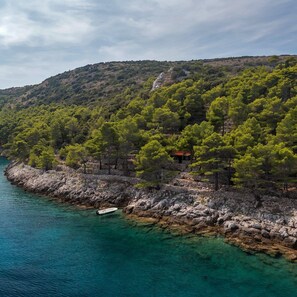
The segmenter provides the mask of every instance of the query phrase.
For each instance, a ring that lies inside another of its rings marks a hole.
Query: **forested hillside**
[[[28,107],[54,103],[67,105],[72,104],[88,106],[99,106],[103,107],[110,113],[127,103],[139,93],[146,94],[151,90],[152,83],[160,73],[164,72],[166,78],[163,83],[172,83],[180,80],[190,75],[199,75],[212,80],[216,76],[222,77],[228,73],[235,74],[247,67],[256,66],[263,66],[274,67],[276,63],[282,62],[286,60],[289,56],[274,56],[272,57],[252,57],[232,58],[191,61],[168,62],[148,61],[140,61],[100,63],[92,65],[87,65],[49,78],[37,85],[0,90],[0,107],[7,106],[16,109],[20,109]]]
[[[146,185],[155,185],[166,181],[185,169],[192,172],[198,179],[211,181],[217,191],[221,185],[232,185],[256,190],[261,189],[282,189],[286,191],[296,183],[297,165],[297,57],[273,57],[221,59],[217,60],[180,62],[119,62],[90,65],[51,78],[39,85],[0,91],[1,108],[0,117],[0,144],[10,158],[26,162],[32,166],[49,170],[61,163],[87,172],[88,163],[95,161],[108,172],[117,168],[125,175],[135,174],[144,179]],[[157,88],[152,89],[153,83],[159,75],[160,83]],[[175,166],[179,161],[187,165],[182,167]],[[180,154],[190,161],[184,162],[180,158]]]

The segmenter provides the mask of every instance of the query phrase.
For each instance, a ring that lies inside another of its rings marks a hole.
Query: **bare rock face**
[[[29,191],[55,197],[71,203],[95,207],[112,206],[122,207],[128,215],[146,218],[154,218],[154,222],[159,222],[163,228],[169,228],[179,226],[183,232],[190,232],[204,234],[221,234],[225,236],[226,240],[244,248],[268,253],[272,255],[284,254],[291,260],[297,261],[297,200],[281,197],[261,196],[261,205],[256,204],[255,198],[252,194],[233,191],[223,191],[213,192],[204,185],[191,183],[180,184],[179,186],[165,185],[160,189],[137,189],[134,185],[140,181],[135,178],[107,175],[86,175],[78,173],[73,170],[65,168],[59,171],[49,171],[45,172],[22,164],[13,163],[6,169],[6,176],[11,182],[20,186]]]
[[[174,75],[175,68],[173,67],[171,67],[168,71],[160,73],[159,75],[153,83],[151,91],[153,91],[165,85],[171,84],[177,81],[181,81],[186,78],[189,77],[190,73],[190,72],[184,69],[181,69],[179,72],[178,76]]]
[[[134,192],[136,192],[133,186],[134,179],[118,176],[104,176],[106,175],[97,176],[80,174],[70,169],[66,171],[44,171],[25,165],[12,163],[6,170],[6,176],[11,182],[20,186],[28,191],[47,195],[53,197],[75,204],[79,204],[98,207],[102,205],[116,205],[122,207],[127,206]]]

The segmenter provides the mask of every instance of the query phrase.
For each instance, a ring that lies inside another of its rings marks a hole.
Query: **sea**
[[[94,296],[127,297],[209,297],[292,297],[297,296],[297,264],[291,263],[282,258],[273,258],[263,254],[253,254],[245,252],[224,242],[223,238],[208,238],[196,236],[182,236],[162,230],[149,224],[139,224],[127,219],[120,210],[110,215],[97,216],[94,210],[81,209],[75,206],[62,204],[46,197],[31,194],[9,183],[4,176],[4,170],[8,163],[7,159],[1,158],[0,164],[0,296],[24,297],[31,296]]]

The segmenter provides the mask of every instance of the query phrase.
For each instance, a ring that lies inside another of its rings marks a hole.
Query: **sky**
[[[0,0],[0,89],[39,83],[49,77],[65,71],[89,64],[112,61],[141,60],[187,60],[237,56],[297,54],[297,0],[292,0]]]

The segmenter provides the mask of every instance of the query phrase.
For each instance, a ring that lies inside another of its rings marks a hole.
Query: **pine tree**
[[[136,175],[141,178],[147,181],[149,185],[157,185],[165,181],[168,176],[168,172],[167,168],[169,164],[173,161],[162,145],[156,140],[151,140],[145,145],[144,145],[136,156],[136,159],[135,163],[136,167]]]
[[[191,167],[198,168],[198,173],[203,174],[207,176],[212,176],[214,180],[214,189],[217,191],[219,188],[219,178],[221,173],[226,169],[230,172],[231,163],[236,153],[235,149],[225,143],[222,137],[218,133],[214,133],[202,141],[201,146],[194,147],[195,156],[195,160]]]

